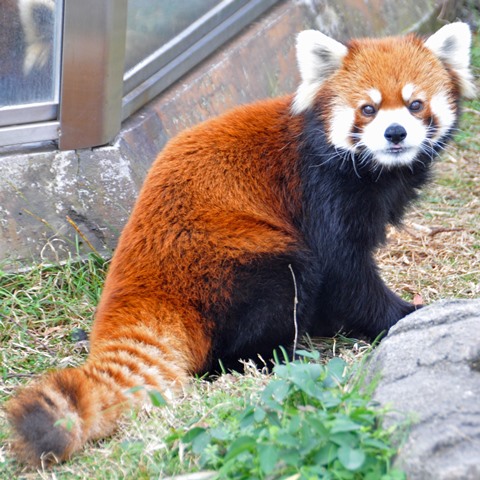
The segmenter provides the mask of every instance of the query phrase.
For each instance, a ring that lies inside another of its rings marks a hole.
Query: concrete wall
[[[355,36],[377,36],[413,30],[432,31],[440,24],[454,18],[460,2],[453,0],[369,0],[292,0],[281,2],[177,83],[125,122],[113,145],[100,148],[76,151],[59,151],[52,145],[33,150],[0,150],[0,260],[2,269],[11,269],[41,261],[60,261],[71,253],[87,253],[92,247],[103,254],[110,255],[127,218],[150,165],[167,140],[181,130],[220,113],[238,104],[293,91],[298,81],[294,49],[295,33],[306,28],[316,28],[340,40]]]

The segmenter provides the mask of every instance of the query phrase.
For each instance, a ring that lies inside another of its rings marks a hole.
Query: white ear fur
[[[426,40],[425,45],[428,48],[447,66],[455,71],[458,76],[460,83],[461,93],[464,97],[471,98],[475,97],[475,87],[473,81],[473,76],[470,70],[470,57],[471,35],[470,28],[466,23],[456,22],[443,27]]]
[[[347,48],[342,44],[318,31],[312,30],[306,30],[298,34],[296,44],[297,60],[302,82],[296,93],[292,108],[294,113],[300,113],[310,107],[313,103],[314,97],[323,81],[335,72],[340,66],[344,57],[347,53]]]

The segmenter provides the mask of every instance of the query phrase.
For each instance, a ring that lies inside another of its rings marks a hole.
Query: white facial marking
[[[455,114],[449,101],[447,97],[444,93],[440,93],[433,96],[430,103],[430,107],[432,112],[435,116],[439,127],[438,131],[433,138],[434,140],[440,138],[448,132],[455,122]]]
[[[367,93],[370,97],[375,105],[380,105],[382,101],[382,96],[380,91],[374,88],[371,88]]]
[[[413,92],[415,88],[413,84],[407,83],[403,88],[401,94],[402,92],[402,97],[405,102],[408,102],[411,98],[413,94]]]
[[[413,161],[426,137],[427,129],[421,120],[413,116],[406,107],[396,109],[380,110],[374,119],[365,127],[361,136],[361,142],[373,155],[377,162],[387,167],[390,167],[409,164]],[[397,124],[403,127],[406,132],[406,137],[398,145],[394,145],[385,138],[385,132],[390,125]]]
[[[332,121],[331,121],[329,138],[330,142],[337,148],[351,149],[352,145],[350,137],[355,118],[355,113],[354,109],[346,106],[335,106],[332,111]]]

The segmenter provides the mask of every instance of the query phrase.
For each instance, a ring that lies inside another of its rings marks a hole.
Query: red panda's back
[[[298,118],[293,120],[290,111],[291,96],[240,107],[184,132],[168,143],[155,162],[146,180],[130,220],[121,236],[107,279],[92,334],[95,340],[113,335],[118,308],[128,308],[140,298],[144,304],[150,296],[153,310],[162,308],[166,304],[177,310],[184,309],[186,298],[193,309],[186,317],[192,318],[192,324],[200,323],[193,306],[200,304],[207,310],[209,304],[227,305],[233,288],[231,268],[264,254],[272,255],[284,253],[300,242],[292,220],[300,208],[300,186],[297,143],[301,127]]]

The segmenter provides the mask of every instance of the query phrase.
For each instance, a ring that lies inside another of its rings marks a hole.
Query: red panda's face
[[[457,114],[457,103],[460,95],[472,96],[474,92],[469,66],[470,31],[465,24],[452,24],[442,29],[425,42],[412,35],[406,37],[353,41],[347,47],[317,32],[311,31],[304,32],[299,36],[298,49],[299,64],[303,82],[297,92],[293,106],[295,114],[315,107],[324,121],[328,141],[338,150],[357,155],[360,161],[372,159],[375,164],[389,168],[412,163],[421,151],[435,144],[441,146],[446,136],[454,126]]]

